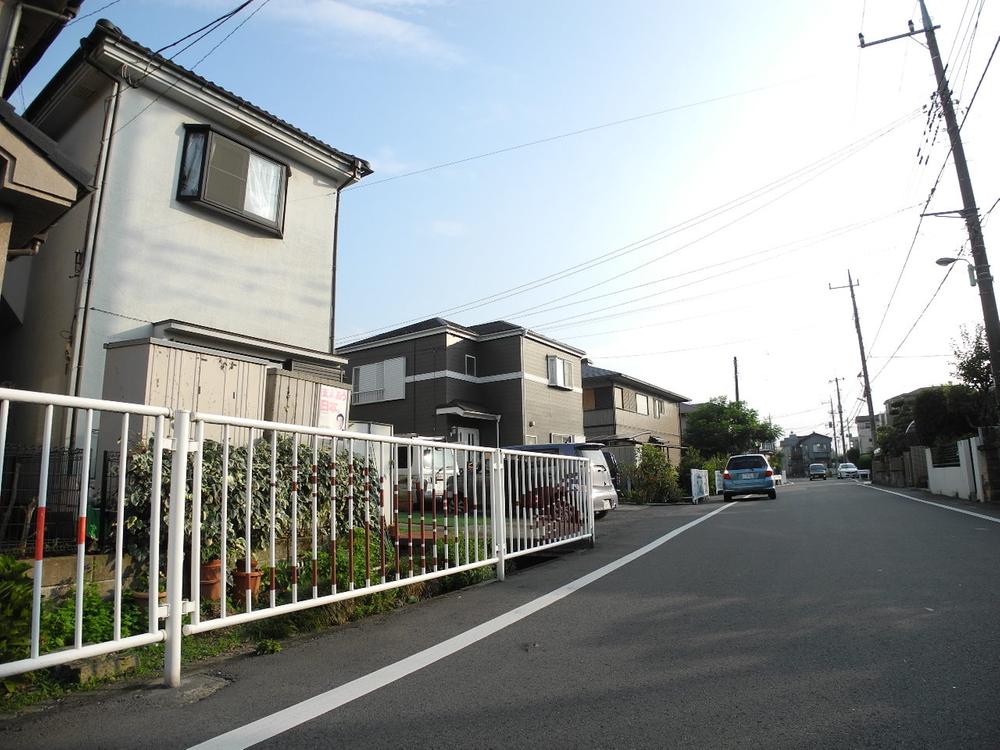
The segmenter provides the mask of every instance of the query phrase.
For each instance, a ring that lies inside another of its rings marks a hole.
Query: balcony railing
[[[375,389],[375,390],[359,392],[353,392],[351,397],[352,401],[352,405],[380,402],[384,400],[384,389]]]

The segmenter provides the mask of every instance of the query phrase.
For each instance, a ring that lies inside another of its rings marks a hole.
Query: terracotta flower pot
[[[251,558],[250,563],[250,572],[246,572],[246,563],[245,559],[237,559],[233,571],[233,595],[238,601],[244,597],[247,590],[251,592],[252,598],[256,598],[260,588],[262,576],[262,571],[259,570],[257,559]]]
[[[200,595],[202,599],[211,600],[219,600],[221,593],[222,572],[221,565],[221,560],[215,559],[201,564],[200,575]]]

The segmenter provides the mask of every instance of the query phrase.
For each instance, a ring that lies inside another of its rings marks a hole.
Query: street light
[[[968,271],[970,286],[976,287],[977,283],[975,268],[971,262],[964,258],[959,258],[943,257],[936,260],[937,265],[945,267],[952,265],[953,263],[961,261],[966,263],[968,267]]]

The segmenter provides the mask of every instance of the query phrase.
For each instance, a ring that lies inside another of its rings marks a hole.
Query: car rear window
[[[811,464],[809,469],[825,470],[825,466],[822,464]]]
[[[727,469],[732,470],[766,468],[767,464],[765,459],[761,456],[746,455],[748,456],[739,456],[731,457],[727,465]]]

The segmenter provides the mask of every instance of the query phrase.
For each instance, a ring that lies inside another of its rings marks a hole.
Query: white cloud
[[[428,26],[403,19],[389,13],[426,8],[440,4],[431,0],[285,0],[268,6],[271,16],[305,26],[308,30],[332,32],[355,37],[367,43],[395,53],[419,57],[449,64],[459,63],[462,59],[459,50],[442,39]]]

